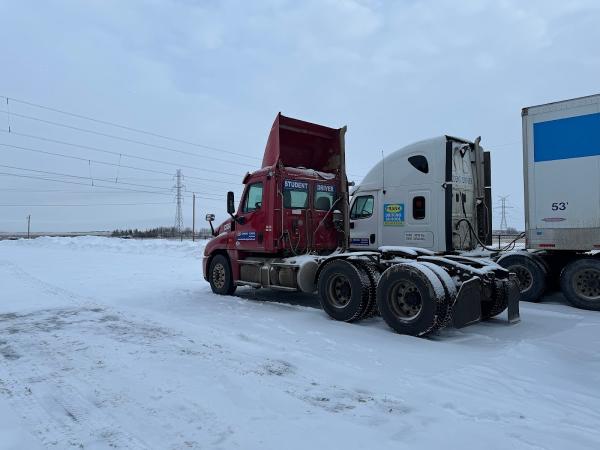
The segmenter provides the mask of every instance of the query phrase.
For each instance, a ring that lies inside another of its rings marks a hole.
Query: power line
[[[139,203],[104,203],[82,204],[0,204],[0,207],[88,207],[95,206],[127,206],[150,205],[172,205],[172,202],[143,202]]]
[[[15,102],[42,109],[81,119],[87,120],[105,125],[107,125],[122,129],[163,139],[181,143],[209,150],[213,150],[238,156],[255,159],[261,159],[254,156],[244,154],[227,150],[220,148],[172,137],[157,133],[128,126],[83,115],[70,112],[60,109],[10,97],[0,95],[0,98],[5,98],[8,106],[8,100]]]
[[[123,164],[111,163],[103,161],[59,153],[19,146],[8,144],[0,143],[1,146],[32,152],[65,158],[83,161],[86,162],[93,162],[97,164],[106,165],[121,168],[125,168],[133,170],[161,174],[166,175],[170,175],[170,173],[153,169],[142,168]],[[191,178],[203,181],[231,185],[234,183],[198,177],[189,177]],[[121,180],[126,179],[121,176]],[[117,182],[117,178],[115,178],[115,182]]]
[[[0,175],[5,176],[9,176],[19,178],[34,179],[46,181],[84,186],[92,188],[101,187],[101,188],[118,190],[119,191],[123,191],[152,194],[159,195],[171,196],[173,194],[160,192],[152,191],[146,191],[142,190],[118,187],[109,186],[105,185],[98,185],[92,186],[88,183],[78,182],[75,181],[59,180],[51,178],[29,175],[19,174],[4,172],[0,172]],[[206,200],[219,201],[219,199],[201,196],[196,197],[200,197]],[[20,169],[23,170],[31,170],[29,169]]]
[[[18,117],[43,123],[54,126],[61,127],[100,136],[122,141],[164,150],[196,157],[202,158],[239,165],[246,166],[246,163],[243,163],[235,161],[212,157],[213,156],[199,155],[194,153],[176,149],[169,147],[158,145],[136,140],[101,132],[52,121],[18,113],[5,111],[6,110],[0,110],[0,112],[11,116]]]
[[[95,190],[96,186],[94,186],[94,190],[89,191],[79,190],[45,189],[30,189],[8,188],[0,188],[0,193],[5,192],[32,193],[36,193],[51,194],[55,193],[68,194],[78,194],[82,195],[93,194],[101,194],[105,195],[116,194],[131,195],[130,190],[122,191],[118,190],[112,191],[103,191]],[[204,193],[203,198],[215,199],[216,200],[223,198],[221,195],[209,193]],[[134,190],[133,193],[148,194],[170,195],[166,194],[155,192]],[[185,192],[191,193],[191,191],[185,190]],[[99,187],[105,187],[104,185]],[[211,197],[205,197],[207,196],[213,196]]]
[[[0,110],[0,112],[5,114],[45,123],[50,125],[57,126],[97,135],[123,141],[174,152],[189,155],[194,157],[210,159],[221,162],[230,163],[242,166],[247,168],[247,163],[240,162],[207,156],[172,148],[126,138],[70,125],[51,121],[35,117],[8,111]],[[136,156],[120,152],[105,150],[89,146],[74,144],[19,132],[9,129],[9,131],[4,130],[0,130],[6,133],[37,139],[46,140],[46,141],[88,149],[96,151],[101,151],[117,155],[122,155],[154,162],[158,162],[161,160]],[[187,165],[186,168],[189,168],[228,175],[239,176],[237,174],[191,166]],[[233,154],[237,156],[243,156],[259,160],[261,158],[235,153]],[[350,176],[363,179],[364,175],[353,174],[347,173]],[[161,163],[183,167],[183,165],[170,163],[162,161]],[[227,153],[232,153],[230,152],[214,148],[216,150]]]
[[[225,172],[217,170],[182,164],[151,158],[134,155],[122,152],[114,151],[81,144],[77,144],[59,140],[23,133],[12,131],[10,134],[39,140],[88,150],[98,152],[119,156],[123,156],[134,159],[166,165],[186,168],[214,173],[239,177],[240,173],[235,173]],[[0,130],[0,132],[9,133],[4,130]]]
[[[114,183],[114,179],[99,178],[95,178],[92,180],[89,176],[85,176],[66,174],[58,172],[40,170],[38,169],[31,169],[14,166],[0,164],[0,168],[1,167],[32,172],[45,174],[58,176],[62,176],[72,178],[89,180],[93,182],[93,180],[108,182]],[[161,190],[169,190],[169,188],[162,187],[158,186],[149,185],[134,183],[122,182],[117,183],[130,186],[142,187]]]
[[[96,191],[98,190],[86,191],[81,190],[77,191],[58,189],[32,189],[10,188],[0,188],[0,192],[7,192],[30,193],[49,193],[47,194],[55,193],[78,194],[129,194],[129,192],[113,191]],[[155,194],[152,191],[151,194]]]

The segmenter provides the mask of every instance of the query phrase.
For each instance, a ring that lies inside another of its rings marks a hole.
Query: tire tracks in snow
[[[151,421],[154,428],[173,434],[171,427],[158,417],[153,417],[152,409],[120,391],[106,389],[90,372],[72,373],[68,357],[63,362],[55,355],[67,353],[77,345],[65,341],[60,331],[64,328],[87,322],[100,323],[113,334],[115,340],[127,343],[133,339],[133,345],[147,347],[152,334],[158,330],[162,337],[171,338],[182,337],[159,326],[152,327],[147,321],[137,323],[130,320],[121,320],[121,314],[113,310],[108,314],[109,310],[90,297],[84,297],[46,282],[26,272],[15,264],[7,261],[0,261],[0,269],[4,267],[20,280],[42,291],[68,300],[75,308],[59,308],[40,310],[23,314],[9,313],[0,315],[0,335],[6,335],[6,339],[0,339],[0,363],[5,369],[6,376],[2,382],[0,393],[8,397],[11,404],[28,425],[34,427],[35,433],[45,445],[82,448],[89,443],[103,443],[111,447],[139,449],[152,448],[139,437],[125,431],[115,418],[81,393],[75,385],[67,380],[74,378],[92,388],[95,397],[101,402],[113,398],[119,398],[126,408],[145,412],[144,422]],[[170,410],[181,421],[207,423],[217,430],[209,440],[216,446],[224,441],[234,432],[222,424],[208,412],[201,412],[189,408],[182,414]],[[200,443],[179,434],[181,438],[176,446],[191,448],[199,447]],[[105,314],[99,320],[79,319],[80,314]],[[170,342],[180,347],[181,356],[197,353],[175,342]],[[43,333],[51,333],[50,340],[56,342],[55,348],[44,338]],[[15,369],[16,365],[26,366],[23,371]],[[21,334],[27,336],[26,340],[18,339]]]

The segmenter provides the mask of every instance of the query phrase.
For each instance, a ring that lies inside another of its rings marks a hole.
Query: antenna
[[[385,187],[385,161],[384,152],[385,151],[381,150],[382,162],[382,182],[383,194],[385,195],[386,192]]]

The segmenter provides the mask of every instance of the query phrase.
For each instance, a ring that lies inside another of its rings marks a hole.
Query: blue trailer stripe
[[[600,113],[585,115],[536,123],[533,127],[534,135],[534,161],[547,161],[600,155]]]

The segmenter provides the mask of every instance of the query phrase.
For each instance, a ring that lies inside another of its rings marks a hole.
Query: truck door
[[[264,234],[266,219],[266,206],[264,203],[264,194],[265,188],[263,180],[256,180],[248,183],[238,210],[238,221],[236,225],[236,240],[235,245],[237,250],[257,251],[264,250]]]
[[[379,228],[378,220],[379,214],[374,213],[378,204],[378,191],[373,191],[369,192],[365,191],[359,193],[353,197],[350,209],[350,243],[349,247],[352,249],[369,249],[374,250],[378,248],[380,239],[378,230]]]
[[[435,242],[433,230],[435,225],[432,212],[436,209],[429,189],[422,189],[408,192],[408,200],[406,206],[406,224],[403,230],[402,242],[407,246],[420,247],[430,249],[434,248]]]

